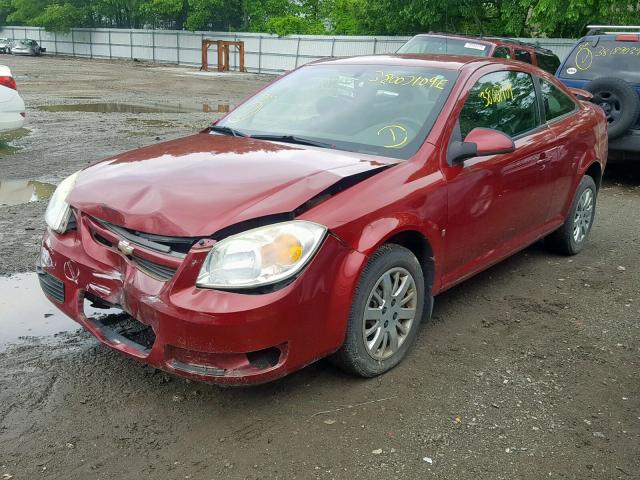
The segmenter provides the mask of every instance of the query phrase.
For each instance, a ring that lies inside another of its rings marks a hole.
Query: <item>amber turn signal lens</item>
[[[303,252],[303,247],[298,238],[290,234],[283,234],[276,238],[273,242],[263,247],[261,253],[263,266],[272,265],[276,264],[282,266],[288,266],[293,265],[301,259]]]

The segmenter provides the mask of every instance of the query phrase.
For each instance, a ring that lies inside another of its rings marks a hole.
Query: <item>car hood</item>
[[[75,208],[93,217],[142,232],[170,236],[209,236],[227,226],[268,215],[291,212],[311,198],[345,178],[398,163],[398,160],[311,147],[306,147],[242,138],[201,133],[196,135],[136,150],[105,160],[82,171],[73,190],[67,200]]]

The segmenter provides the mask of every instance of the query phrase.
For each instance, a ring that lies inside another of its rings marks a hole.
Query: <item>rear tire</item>
[[[600,106],[605,112],[609,123],[608,134],[609,139],[614,139],[618,138],[628,131],[634,124],[640,112],[640,97],[633,87],[628,83],[622,79],[605,77],[596,79],[588,83],[584,88],[593,94],[592,102]]]
[[[572,203],[571,209],[563,225],[545,238],[545,244],[550,250],[561,254],[570,256],[575,255],[583,249],[589,236],[595,216],[597,192],[596,184],[592,177],[585,175],[582,179],[579,185]]]
[[[432,303],[430,292],[426,292],[423,272],[420,263],[413,253],[405,247],[395,244],[384,244],[371,256],[358,281],[349,316],[345,341],[342,347],[329,358],[331,362],[346,371],[364,377],[373,377],[386,372],[394,367],[403,359],[415,340],[425,309],[430,315]]]

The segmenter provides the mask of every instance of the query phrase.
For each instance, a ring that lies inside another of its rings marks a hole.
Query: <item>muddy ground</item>
[[[561,479],[640,479],[640,168],[611,166],[600,195],[597,221],[585,252],[570,259],[549,254],[538,244],[438,297],[432,322],[424,326],[412,353],[399,367],[379,379],[354,379],[322,361],[282,380],[259,387],[228,389],[185,381],[156,372],[103,347],[84,332],[68,332],[55,337],[23,338],[0,353],[0,479],[121,479],[318,478]],[[129,149],[193,132],[270,79],[251,75],[197,76],[193,70],[128,63],[44,57],[40,59],[1,57],[14,71],[29,109],[28,131],[7,144],[0,143],[0,179],[21,179],[55,183],[89,162]],[[0,207],[0,277],[34,269],[46,201]],[[17,293],[34,284],[29,275],[0,279],[0,314],[30,325],[33,334],[52,311],[35,289],[29,308]],[[173,112],[105,113],[38,110],[44,105],[118,103],[165,107]]]

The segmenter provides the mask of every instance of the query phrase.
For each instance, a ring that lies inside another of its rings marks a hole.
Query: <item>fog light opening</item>
[[[280,359],[282,353],[280,349],[275,347],[271,347],[266,349],[265,349],[254,352],[247,353],[247,358],[250,364],[254,367],[258,369],[265,369],[273,367],[277,365]]]

